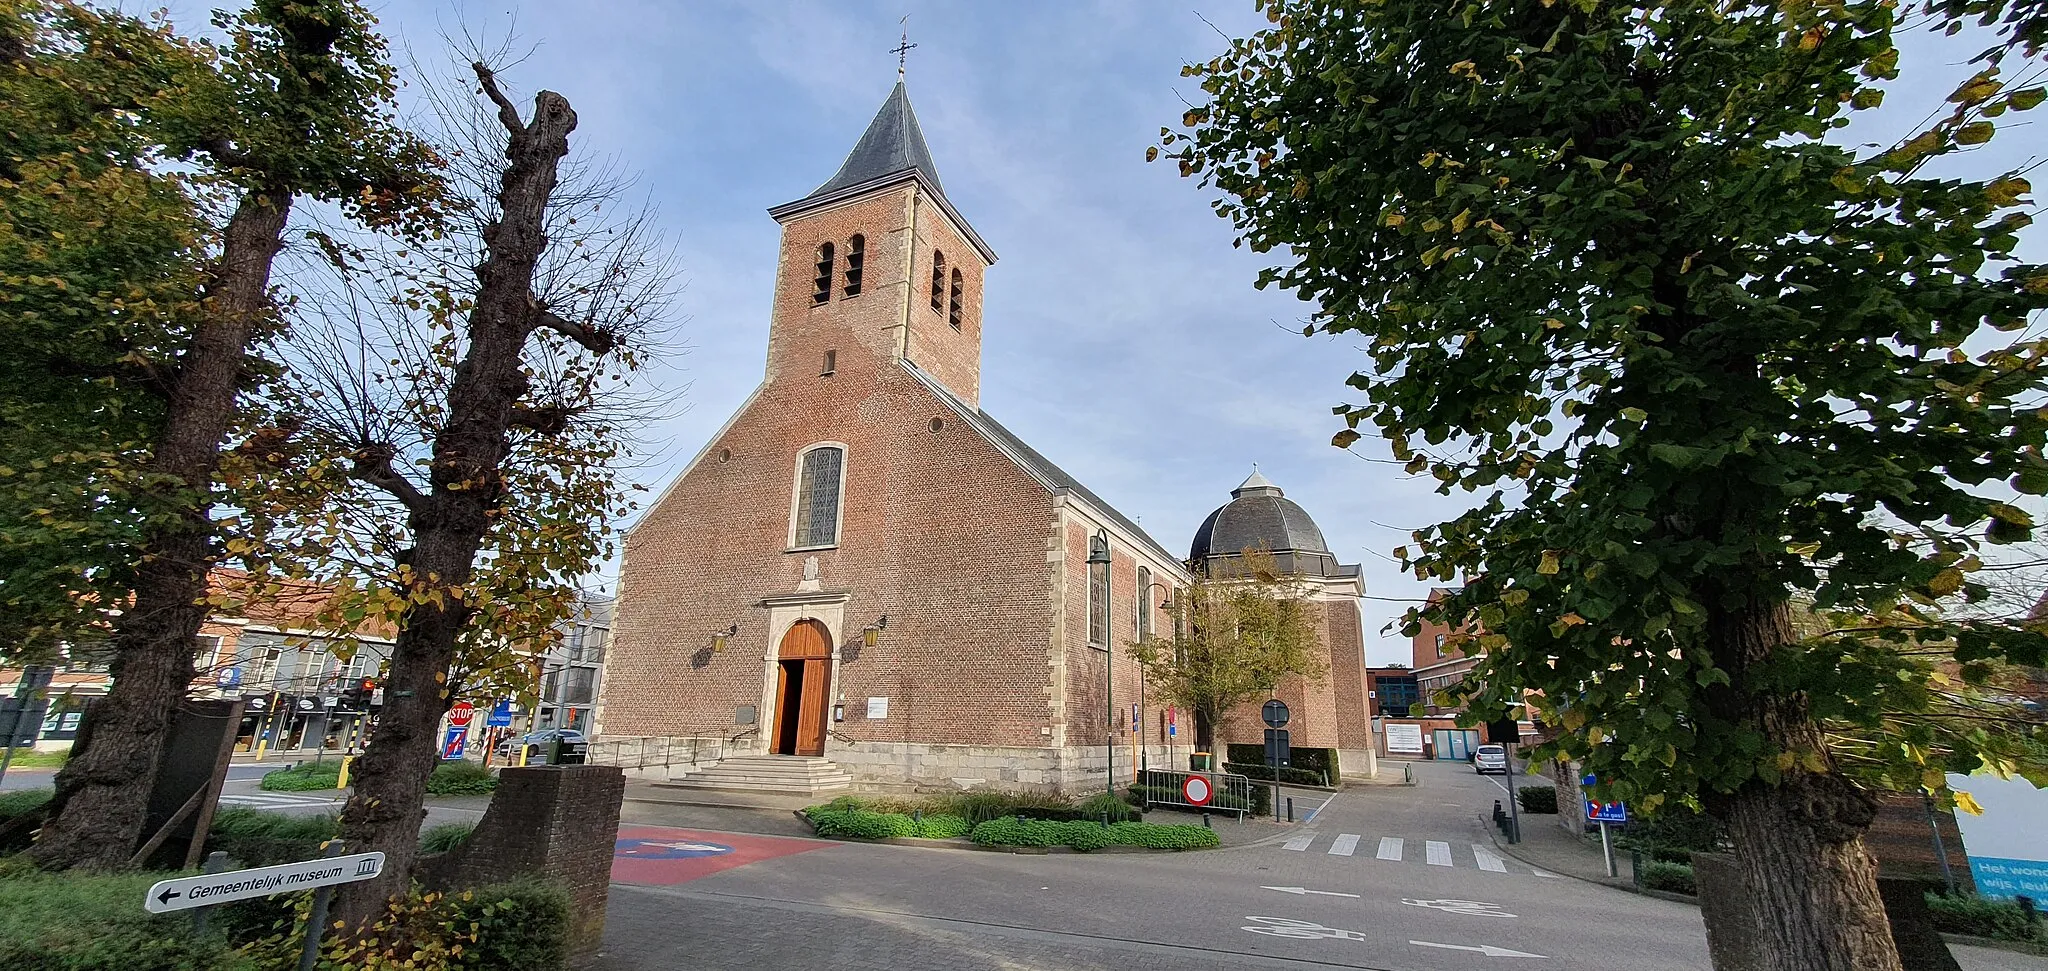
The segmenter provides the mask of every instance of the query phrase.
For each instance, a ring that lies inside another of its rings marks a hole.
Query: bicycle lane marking
[[[673,828],[640,826],[620,829],[617,835],[611,877],[614,882],[655,886],[680,884],[750,864],[839,845],[835,842]]]

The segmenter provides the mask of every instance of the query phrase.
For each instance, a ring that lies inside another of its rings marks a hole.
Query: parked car
[[[581,763],[587,753],[587,740],[582,732],[571,729],[543,729],[525,735],[516,739],[509,737],[498,743],[496,755],[509,761],[516,761],[521,745],[528,752],[528,764],[547,764],[558,740],[560,744],[561,761],[566,764]]]
[[[1497,773],[1505,775],[1509,772],[1507,756],[1503,745],[1487,744],[1478,747],[1475,751],[1473,758],[1476,772],[1480,774]]]

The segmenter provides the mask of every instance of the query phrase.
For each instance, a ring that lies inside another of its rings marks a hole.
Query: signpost
[[[375,878],[383,872],[385,857],[382,851],[340,856],[341,840],[330,841],[322,858],[268,867],[202,874],[157,882],[146,891],[143,907],[149,913],[160,914],[309,889],[316,891],[306,922],[299,964],[300,971],[311,971],[317,962],[333,886]],[[203,934],[205,910],[195,925]]]
[[[447,761],[461,760],[465,757],[466,751],[467,729],[461,726],[450,726],[446,731],[441,748],[441,759]]]
[[[1607,876],[1618,876],[1618,871],[1609,833],[1610,824],[1628,822],[1625,804],[1621,802],[1602,803],[1586,799],[1586,819],[1599,825]],[[1583,785],[1589,787],[1597,784],[1597,776],[1587,774],[1582,781]]]
[[[4,737],[0,737],[0,745],[4,745],[4,751],[0,751],[0,778],[4,778],[5,771],[12,758],[13,749],[19,745],[32,746],[41,729],[47,706],[47,688],[54,676],[55,667],[47,665],[28,665],[24,668],[12,699],[0,699],[0,715],[6,718]]]
[[[1275,822],[1281,818],[1280,774],[1278,770],[1289,762],[1289,733],[1284,730],[1291,717],[1289,707],[1278,698],[1270,699],[1262,706],[1261,717],[1267,728],[1265,735],[1266,763],[1273,772],[1272,793],[1272,806]]]
[[[501,699],[495,703],[486,720],[486,727],[493,728],[506,728],[512,726],[512,701],[508,699]]]

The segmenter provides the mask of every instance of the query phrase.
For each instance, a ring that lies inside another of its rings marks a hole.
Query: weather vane
[[[905,64],[908,51],[918,46],[907,41],[907,24],[908,14],[898,22],[903,26],[902,37],[898,47],[889,51],[898,54],[899,60],[899,82],[905,78]]]

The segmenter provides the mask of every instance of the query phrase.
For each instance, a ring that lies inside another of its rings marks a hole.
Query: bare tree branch
[[[471,66],[479,80],[484,93],[497,107],[497,114],[500,121],[515,139],[525,133],[526,127],[515,106],[500,90],[496,85],[494,72],[481,61],[474,61]]]
[[[569,338],[594,354],[602,355],[611,352],[616,346],[616,339],[609,331],[570,321],[539,305],[535,305],[535,322]]]
[[[363,446],[355,455],[351,475],[384,491],[396,499],[410,511],[417,512],[425,507],[428,498],[412,483],[396,471],[392,463],[397,451],[389,445],[374,443]]]

